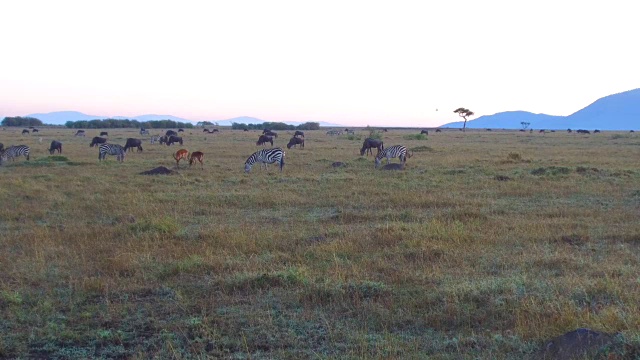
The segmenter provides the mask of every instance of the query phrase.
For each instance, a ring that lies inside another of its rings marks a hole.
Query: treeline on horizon
[[[67,128],[82,129],[115,128],[134,128],[157,129],[180,128],[195,128],[192,123],[179,122],[171,120],[164,120],[142,121],[126,119],[105,119],[99,120],[90,120],[68,121],[64,124]]]
[[[0,124],[3,126],[19,126],[23,127],[36,126],[43,126],[42,121],[36,118],[30,117],[5,117]]]
[[[317,122],[308,122],[298,125],[290,125],[285,123],[279,122],[264,122],[260,124],[251,124],[240,123],[232,122],[232,129],[237,130],[242,130],[246,129],[251,130],[261,130],[265,129],[276,130],[319,130],[321,125]]]

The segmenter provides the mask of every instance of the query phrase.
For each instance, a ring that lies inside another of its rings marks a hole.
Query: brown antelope
[[[188,150],[184,149],[181,149],[177,151],[173,156],[176,161],[177,164],[176,167],[179,168],[179,161],[183,159],[186,161],[187,159],[188,161],[188,154],[189,154]]]
[[[199,161],[201,165],[201,169],[203,169],[203,161],[204,153],[199,151],[198,151],[191,153],[191,154],[189,158],[189,164],[190,166],[194,164],[197,161]]]

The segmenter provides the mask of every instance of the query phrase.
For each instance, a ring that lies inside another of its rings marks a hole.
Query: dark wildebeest
[[[527,130],[522,129],[518,130],[521,132],[525,132]]]
[[[567,130],[568,133],[572,133],[572,131],[570,128],[568,129]]]
[[[208,132],[208,129],[204,128],[203,127],[203,132]]]
[[[423,134],[428,135],[428,131],[426,130],[422,130],[420,134]]]
[[[488,128],[487,127],[486,131],[492,131],[492,129]]]
[[[173,144],[174,143],[178,143],[181,145],[183,145],[183,141],[182,137],[177,137],[179,136],[171,135],[173,136],[169,136],[166,142],[167,146],[169,146]]]
[[[385,128],[384,130],[383,128],[383,132],[388,132],[388,129]]]
[[[184,129],[180,128],[179,127],[178,132],[184,132]]]
[[[177,136],[177,132],[172,130],[168,130],[167,132],[166,130],[165,136],[169,137],[172,136]]]
[[[143,149],[141,145],[142,143],[142,141],[138,139],[132,138],[128,138],[124,147],[124,150],[125,152],[133,148],[137,148],[138,153],[139,152],[143,151]]]
[[[77,131],[74,136],[85,136],[85,131],[83,130],[77,130]]]
[[[38,132],[40,131],[36,128],[33,128],[32,131],[32,133]]]
[[[108,132],[100,132],[100,136],[108,136]]]
[[[271,130],[269,129],[263,129],[263,134],[265,134],[269,132],[271,132]]]
[[[264,145],[267,143],[271,143],[271,146],[273,146],[273,137],[265,135],[260,135],[260,136],[257,142],[256,143],[257,146]]]
[[[22,134],[22,135],[26,134],[30,134],[30,131],[27,129],[23,129]]]
[[[545,133],[545,131],[546,130],[542,129],[538,132],[541,133]]]
[[[634,130],[630,130],[630,133],[634,133]]]
[[[287,145],[288,150],[289,149],[294,146],[299,145],[300,145],[300,148],[304,148],[304,138],[294,137],[296,136],[292,137]]]
[[[60,154],[62,151],[62,143],[61,143],[57,141],[53,140],[50,145],[50,148],[48,149],[51,155],[52,154],[55,152],[56,149]]]
[[[219,130],[217,129],[204,129],[204,132],[211,133],[219,132]]]
[[[103,144],[107,142],[107,139],[99,137],[94,137],[92,140],[91,144],[90,142],[90,147],[93,147],[99,144]]]
[[[268,136],[272,136],[276,138],[277,138],[277,133],[273,132],[269,130],[269,131],[263,133],[263,134]]]
[[[247,132],[250,131],[246,128],[244,128],[243,131]]]
[[[581,129],[580,129],[576,131],[578,132],[576,133],[586,134],[590,134],[590,131]]]
[[[384,149],[383,143],[381,140],[377,140],[372,138],[366,138],[363,143],[360,153],[362,157],[366,151],[367,155],[367,156],[371,153],[372,155],[372,148],[377,148],[378,152]]]
[[[600,133],[600,130],[596,129],[595,131],[594,129],[594,133]]]
[[[165,144],[166,144],[168,140],[168,136],[161,136],[159,139],[159,141],[160,145]]]
[[[440,129],[436,129],[435,133],[436,132],[437,133],[442,131]]]
[[[305,137],[304,132],[300,131],[295,131],[294,136],[295,137],[300,136],[304,138]]]
[[[4,146],[1,142],[0,144],[0,150],[1,152],[4,148]]]

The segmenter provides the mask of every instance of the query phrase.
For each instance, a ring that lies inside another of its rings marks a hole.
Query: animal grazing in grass
[[[107,139],[99,137],[94,137],[92,140],[91,144],[90,142],[90,147],[94,147],[96,145],[101,144],[105,144],[107,141]]]
[[[277,133],[276,133],[272,131],[266,131],[268,132],[264,132],[263,134],[268,136],[272,136],[272,137],[276,138],[278,137]]]
[[[436,129],[435,133],[436,132],[437,133],[441,132],[441,129]]]
[[[57,141],[53,140],[50,145],[50,148],[47,150],[51,153],[49,154],[54,154],[54,153],[57,149],[58,153],[61,153],[62,151],[62,143]]]
[[[342,135],[342,131],[338,130],[330,130],[325,133],[328,135]]]
[[[581,129],[580,129],[576,131],[578,132],[576,133],[586,134],[590,134],[590,131]]]
[[[260,136],[257,142],[256,143],[257,146],[265,145],[266,143],[270,143],[272,147],[273,145],[273,137],[265,135],[260,135]]]
[[[596,129],[595,131],[594,129],[594,135],[596,133],[600,133],[600,130]]]
[[[176,136],[178,135],[176,131],[171,130],[167,130],[169,131],[166,131],[165,136],[169,137],[172,136]]]
[[[279,163],[280,167],[280,171],[282,172],[284,164],[285,152],[280,148],[274,148],[270,149],[263,149],[258,151],[254,153],[246,160],[245,165],[245,172],[249,173],[252,167],[255,163],[259,163],[264,164],[266,170],[267,168],[267,164]]]
[[[271,132],[271,130],[269,129],[263,129],[263,134],[265,134],[269,132]]]
[[[25,145],[18,145],[16,146],[11,146],[1,151],[0,152],[0,165],[4,161],[10,160],[15,162],[15,158],[20,156],[24,156],[27,161],[31,159],[29,155],[30,151],[30,147]]]
[[[395,145],[388,148],[381,150],[377,155],[375,159],[375,168],[378,168],[380,164],[382,159],[386,157],[387,159],[387,164],[389,164],[391,158],[398,157],[400,161],[404,164],[406,162],[407,158],[412,156],[412,154],[408,154],[406,146],[399,145]]]
[[[304,132],[298,130],[296,131],[295,131],[294,135],[295,137],[300,136],[304,138],[305,137]]]
[[[295,146],[300,145],[300,148],[304,148],[304,144],[305,142],[304,138],[300,138],[295,136],[291,138],[287,145],[287,148],[290,149],[290,148]]]
[[[143,128],[140,129],[140,133],[141,137],[143,135],[149,135],[149,131]]]
[[[428,131],[426,130],[422,130],[420,134],[423,134],[428,135]]]
[[[190,166],[194,164],[195,164],[196,161],[200,162],[201,166],[201,170],[203,167],[203,163],[204,153],[200,151],[194,151],[189,157],[189,164]]]
[[[184,132],[184,129],[180,128],[179,127],[178,132]]]
[[[634,133],[634,130],[630,130],[630,133]]]
[[[350,129],[345,129],[345,132],[349,135],[354,135],[355,133],[355,131]]]
[[[0,144],[0,150],[1,152],[4,148],[4,146],[1,142]]]
[[[178,144],[183,145],[183,141],[182,137],[177,137],[179,136],[172,135],[171,137],[170,135],[166,141],[167,146],[169,146],[175,143],[180,143]]]
[[[212,133],[219,132],[219,130],[217,129],[203,129],[203,132]]]
[[[124,147],[125,152],[133,148],[137,148],[138,153],[139,152],[143,151],[142,145],[142,141],[138,139],[132,138],[128,138]]]
[[[151,136],[150,141],[151,144],[154,144],[155,142],[159,142],[161,138],[161,136],[155,135],[153,136]]]
[[[179,168],[179,161],[184,159],[186,162],[188,159],[188,154],[189,154],[188,150],[184,149],[181,149],[177,151],[173,156],[176,161],[176,167]]]
[[[568,128],[570,129],[567,129],[567,133],[572,133],[572,129]]]
[[[124,147],[118,144],[111,144],[105,143],[100,145],[99,146],[99,161],[105,160],[107,155],[111,155],[116,156],[117,161],[124,162],[126,154]]]
[[[108,132],[100,132],[100,136],[102,137],[103,136],[108,136]]]
[[[22,135],[28,134],[26,135],[30,134],[30,131],[28,129],[23,129],[22,131]]]
[[[32,133],[35,133],[40,131],[36,128],[33,128],[32,131]]]
[[[366,151],[367,155],[372,154],[372,148],[377,148],[378,152],[378,153],[382,150],[384,149],[383,141],[371,138],[366,138],[363,143],[363,145],[360,151],[360,155],[363,156]]]
[[[544,135],[545,131],[546,130],[542,129],[538,131],[540,132],[538,133],[543,133]]]
[[[77,130],[77,131],[74,136],[78,136],[83,137],[85,136],[85,131],[83,130]]]

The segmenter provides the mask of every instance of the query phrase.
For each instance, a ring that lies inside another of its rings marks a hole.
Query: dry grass
[[[0,130],[0,143],[31,145],[33,159],[0,166],[0,331],[0,357],[127,358],[169,357],[300,358],[523,358],[537,349],[545,340],[579,327],[622,333],[628,358],[638,353],[640,318],[640,220],[640,171],[637,167],[640,138],[607,134],[585,136],[558,132],[544,135],[514,132],[442,132],[418,140],[413,131],[393,131],[382,134],[386,146],[402,144],[416,151],[403,172],[374,171],[373,158],[358,156],[365,130],[353,136],[327,137],[323,131],[308,131],[305,150],[288,149],[283,175],[272,165],[267,173],[256,166],[248,176],[242,172],[245,159],[255,150],[258,133],[226,130],[214,135],[187,129],[184,148],[205,153],[205,168],[183,166],[175,176],[143,176],[138,173],[160,166],[175,167],[171,154],[181,147],[144,144],[144,153],[130,153],[122,165],[112,157],[98,164],[97,149],[87,146],[96,130],[88,130],[88,138],[74,138],[72,129],[42,129],[39,136],[21,136],[18,129]],[[123,144],[126,137],[139,137],[134,130],[109,130],[112,142]],[[48,145],[53,139],[63,142],[63,158],[49,158]],[[283,146],[290,136],[282,133],[275,146]],[[332,169],[334,160],[347,163],[345,168]]]

